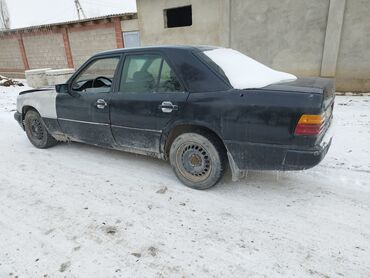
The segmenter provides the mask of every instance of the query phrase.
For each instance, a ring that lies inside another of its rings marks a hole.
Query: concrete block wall
[[[225,24],[224,19],[224,13],[222,12],[225,8],[224,1],[216,0],[204,0],[200,1],[184,0],[174,0],[170,1],[166,0],[137,0],[137,5],[139,17],[139,24],[141,41],[142,45],[175,44],[203,44],[224,45]],[[175,28],[164,28],[164,14],[163,10],[175,7],[187,6],[185,5],[192,5],[192,26]]]
[[[45,68],[64,68],[68,67],[68,64],[64,47],[62,33],[40,32],[36,34],[28,35],[23,36],[23,40],[30,69]]]
[[[256,59],[261,62],[278,70],[283,70],[294,73],[298,75],[319,76],[321,71],[321,64],[325,38],[325,34],[329,4],[329,0],[312,1],[302,0],[283,0],[279,1],[243,0],[243,1],[231,1],[231,27],[230,47],[234,48]]]
[[[337,80],[337,86],[341,88],[345,91],[370,91],[370,0],[347,0],[345,10],[343,21],[342,36],[341,34],[336,74]]]
[[[63,68],[77,68],[93,55],[97,52],[124,47],[122,32],[122,26],[125,26],[125,21],[128,21],[128,27],[137,26],[137,18],[136,14],[127,14],[115,16],[98,18],[62,24],[57,24],[54,26],[48,26],[33,27],[3,32],[0,32],[0,74],[12,77],[20,77],[24,78],[24,71],[29,69],[46,68],[60,69]]]
[[[121,21],[121,30],[125,32],[128,31],[139,31],[139,24],[138,19],[135,19],[131,20]]]
[[[22,56],[20,50],[18,40],[15,36],[8,38],[4,37],[0,37],[0,68],[2,69],[6,69],[10,70],[15,69],[21,70],[24,69],[24,65],[22,60]]]
[[[69,37],[71,49],[73,60],[75,67],[79,67],[81,65],[89,58],[94,54],[102,51],[117,48],[115,29],[112,25],[105,25],[98,29],[93,29],[75,28],[71,29],[69,33]]]
[[[234,48],[271,67],[302,76],[336,77],[338,91],[370,92],[370,0],[219,0],[207,0],[203,1],[193,0],[137,0],[141,40],[143,45],[164,44],[202,44],[219,45]],[[193,16],[193,25],[188,27],[172,28],[164,28],[164,9],[183,6],[192,4]]]

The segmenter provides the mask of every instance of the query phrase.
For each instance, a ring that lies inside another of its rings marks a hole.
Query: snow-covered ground
[[[0,277],[269,277],[370,277],[370,97],[337,97],[335,111],[337,126],[333,145],[324,161],[314,169],[301,172],[251,172],[246,180],[235,184],[228,175],[218,186],[206,191],[195,191],[183,186],[175,177],[169,165],[165,162],[146,157],[74,143],[64,144],[45,150],[35,149],[13,118],[16,94],[21,88],[0,88]]]

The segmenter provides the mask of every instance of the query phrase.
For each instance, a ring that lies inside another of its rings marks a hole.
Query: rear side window
[[[130,55],[126,57],[123,68],[120,85],[120,92],[133,92],[137,93],[158,92],[171,92],[182,91],[182,88],[174,72],[166,61],[159,55]]]
[[[158,91],[161,92],[169,92],[182,91],[182,89],[180,83],[177,78],[174,72],[165,60],[163,60],[162,68],[158,86]]]
[[[222,76],[222,78],[230,84],[229,80],[222,68],[220,67],[214,62],[206,55],[202,52],[194,52],[194,54],[211,68],[220,75]]]

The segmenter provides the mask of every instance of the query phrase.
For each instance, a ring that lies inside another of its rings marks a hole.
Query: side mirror
[[[68,90],[69,86],[68,84],[57,84],[56,86],[55,84],[55,89],[57,93],[68,93],[69,89]]]
[[[65,84],[61,84],[55,85],[55,89],[57,93],[66,93],[72,96],[73,97],[79,97],[80,95],[76,92],[70,91],[69,88],[69,84],[67,83]]]

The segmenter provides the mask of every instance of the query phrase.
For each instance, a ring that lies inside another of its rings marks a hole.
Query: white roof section
[[[216,49],[204,51],[205,56],[206,55],[224,71],[232,86],[236,89],[244,89],[261,88],[273,84],[284,82],[294,81],[298,78],[291,74],[274,70],[241,53],[235,50],[226,48],[218,48]]]

